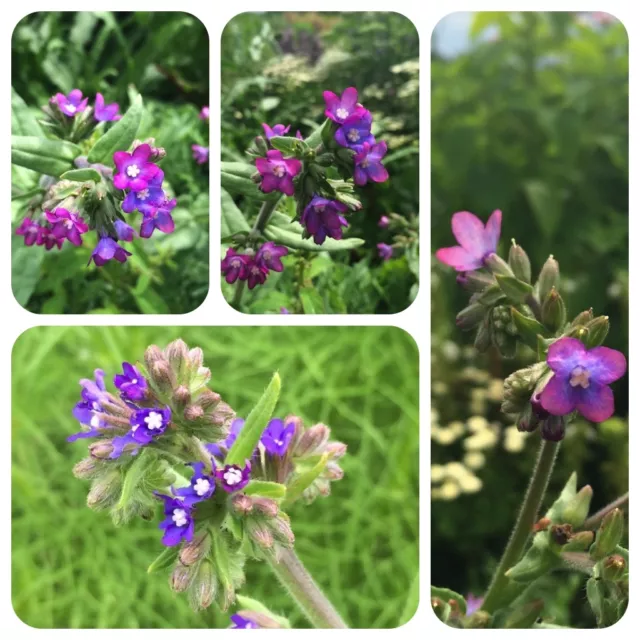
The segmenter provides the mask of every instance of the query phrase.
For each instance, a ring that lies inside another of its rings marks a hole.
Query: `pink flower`
[[[343,91],[341,96],[339,97],[334,93],[330,91],[323,92],[326,107],[325,116],[337,123],[341,124],[350,116],[356,112],[362,106],[358,104],[358,93],[356,88],[352,87],[348,87]]]
[[[388,227],[390,222],[390,219],[386,216],[384,215],[380,217],[378,224],[379,227],[384,228]]]
[[[452,231],[459,245],[440,249],[436,252],[436,258],[445,264],[452,267],[458,271],[471,271],[483,267],[485,259],[496,251],[500,235],[502,214],[500,210],[494,210],[485,227],[479,218],[470,212],[457,212],[452,217]]]
[[[383,141],[378,143],[372,144],[365,142],[354,157],[355,166],[354,175],[354,182],[361,187],[369,181],[380,183],[386,181],[389,177],[387,170],[382,164],[381,161],[387,151],[387,144]]]
[[[289,196],[294,195],[294,189],[293,178],[300,172],[302,167],[300,161],[294,158],[284,158],[280,150],[268,150],[266,158],[256,158],[256,167],[262,178],[260,189],[265,193],[269,193],[277,190]]]
[[[73,245],[80,246],[82,243],[81,234],[85,233],[90,229],[84,221],[82,217],[78,214],[59,207],[53,211],[45,211],[44,213],[47,220],[52,226],[52,234],[57,238],[62,239],[67,238]]]

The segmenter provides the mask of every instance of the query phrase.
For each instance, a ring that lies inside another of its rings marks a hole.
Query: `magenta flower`
[[[59,207],[53,211],[45,211],[44,213],[47,220],[52,226],[52,233],[56,238],[67,239],[74,245],[79,246],[82,244],[81,234],[85,233],[89,230],[88,226],[80,215]]]
[[[193,156],[197,163],[198,164],[205,164],[208,160],[209,152],[209,148],[194,144],[192,147]]]
[[[208,121],[210,117],[210,111],[209,106],[203,106],[198,116],[201,120],[206,120]]]
[[[164,179],[164,172],[159,168],[155,175],[149,182],[147,187],[139,191],[130,191],[125,198],[121,206],[123,211],[127,213],[131,213],[136,210],[140,211],[144,215],[150,215],[165,201],[166,197],[162,188],[162,184]]]
[[[16,230],[16,234],[19,235],[24,236],[24,244],[27,246],[32,246],[36,242],[41,225],[33,220],[29,217],[25,217],[20,225]]]
[[[280,310],[280,314],[290,314],[291,312],[285,307],[281,307]]]
[[[327,236],[336,239],[341,239],[343,231],[342,227],[348,227],[348,223],[342,214],[347,211],[347,206],[340,202],[315,196],[305,208],[301,217],[301,224],[305,227],[308,234],[313,237],[316,244],[321,245],[325,240]]]
[[[88,98],[83,98],[82,92],[78,89],[73,89],[66,97],[63,93],[58,93],[50,100],[57,105],[61,112],[70,117],[75,117],[76,114],[82,112],[86,109],[88,102]]]
[[[248,268],[247,285],[250,290],[254,288],[255,286],[264,284],[268,275],[269,271],[267,267],[259,265],[254,261],[250,261]]]
[[[132,242],[136,234],[134,229],[128,224],[120,219],[116,219],[114,223],[115,230],[119,240],[123,241]]]
[[[390,220],[386,215],[384,215],[380,217],[378,224],[378,226],[382,228],[386,228],[389,226]]]
[[[354,176],[354,182],[361,187],[369,181],[378,183],[386,181],[389,177],[387,170],[382,164],[381,160],[387,152],[387,144],[383,141],[372,145],[366,142],[362,146],[362,147],[356,154],[354,158],[355,165]]]
[[[215,474],[216,478],[220,483],[223,489],[229,493],[241,490],[247,485],[250,479],[251,467],[251,462],[247,460],[243,469],[236,465],[226,465],[221,469],[216,469]]]
[[[375,138],[371,133],[372,117],[371,113],[365,109],[360,109],[355,112],[345,120],[335,134],[335,139],[341,146],[350,148],[359,151],[366,142],[370,145],[375,145]]]
[[[551,414],[557,416],[566,415],[577,409],[584,417],[593,422],[601,422],[610,418],[614,411],[614,400],[613,393],[608,385],[622,377],[626,371],[626,359],[621,352],[601,346],[589,350],[579,339],[564,337],[550,345],[547,356],[547,363],[554,373],[540,395],[540,401],[543,408]]]
[[[96,266],[102,266],[112,259],[114,259],[122,263],[126,262],[128,256],[133,255],[124,249],[112,238],[107,236],[101,238],[92,253],[88,265],[93,260]]]
[[[248,271],[251,260],[249,256],[242,254],[238,254],[233,248],[229,248],[224,258],[221,262],[221,269],[227,283],[232,284],[237,280],[246,280],[248,276]]]
[[[334,93],[330,91],[323,92],[326,107],[325,116],[339,124],[344,123],[346,119],[362,108],[358,103],[358,93],[356,88],[352,87],[348,87],[343,91],[341,96],[339,97]]]
[[[288,254],[288,249],[285,247],[277,245],[271,241],[263,244],[259,249],[255,257],[255,263],[260,267],[262,267],[272,271],[281,272],[284,267],[280,259]]]
[[[379,257],[386,261],[392,258],[393,254],[393,247],[387,244],[383,243],[378,243],[377,245]]]
[[[269,193],[277,190],[289,196],[294,195],[294,189],[293,178],[300,173],[302,166],[300,161],[294,158],[284,158],[280,150],[268,150],[266,158],[256,158],[256,167],[262,178],[260,185],[260,189],[265,193]]]
[[[155,178],[161,170],[158,166],[149,161],[152,151],[150,145],[146,144],[141,144],[131,153],[124,151],[119,151],[115,152],[113,158],[117,172],[114,177],[114,186],[118,189],[130,189],[134,191],[141,191],[148,188],[149,184]]]
[[[140,230],[140,236],[143,238],[150,238],[156,228],[163,233],[172,233],[175,228],[175,224],[171,214],[177,203],[175,199],[170,200],[165,200],[158,208],[144,215]]]
[[[481,607],[483,603],[483,598],[474,596],[473,594],[469,593],[466,599],[466,615],[469,616],[471,615]]]
[[[64,237],[58,237],[53,233],[51,228],[47,226],[41,226],[38,230],[38,234],[36,242],[36,245],[40,246],[44,245],[47,252],[55,246],[60,250],[64,243]]]
[[[452,218],[452,232],[460,246],[439,249],[436,253],[436,258],[445,264],[452,267],[458,271],[471,271],[483,267],[485,259],[496,251],[500,235],[502,214],[500,210],[494,210],[485,227],[480,219],[470,212],[456,212]]]
[[[286,126],[282,124],[277,124],[272,128],[263,122],[262,126],[264,130],[266,139],[270,141],[272,137],[277,136],[284,136],[289,132],[291,125]]]
[[[106,106],[105,103],[104,98],[101,93],[97,93],[96,96],[94,110],[94,116],[97,121],[118,121],[122,117],[119,113],[118,115],[119,107],[118,103],[112,103]]]
[[[136,402],[145,399],[147,388],[147,381],[141,373],[135,366],[128,362],[122,362],[123,374],[116,374],[114,377],[114,384],[119,391],[124,400],[132,402]]]
[[[298,129],[296,132],[296,138],[300,140],[302,140],[304,139],[300,131]]]

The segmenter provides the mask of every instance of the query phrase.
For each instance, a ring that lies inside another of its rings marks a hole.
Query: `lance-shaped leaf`
[[[496,274],[496,279],[501,289],[510,301],[515,304],[520,304],[526,302],[526,300],[533,292],[533,287],[530,285],[514,277],[506,275]]]
[[[254,599],[238,594],[236,597],[236,601],[240,609],[249,611],[253,611],[262,614],[271,618],[284,628],[290,628],[291,626],[289,620],[282,616],[277,615],[270,610],[262,603]]]
[[[545,517],[549,519],[553,523],[563,524],[564,513],[568,506],[574,502],[577,495],[577,475],[574,471],[570,476],[562,491],[559,496],[546,513]]]
[[[81,149],[76,145],[66,141],[58,140],[49,140],[34,136],[12,136],[11,147],[11,162],[15,164],[49,176],[57,177],[73,168],[73,160],[81,154]]]
[[[11,110],[12,134],[20,136],[30,136],[41,137],[43,134],[42,130],[35,117],[26,104],[12,86],[11,103]]]
[[[129,108],[120,120],[99,139],[96,142],[88,154],[88,161],[91,163],[112,163],[113,154],[117,151],[127,151],[136,138],[142,117],[143,111],[143,104],[141,95],[138,94]]]
[[[466,608],[467,604],[465,598],[461,595],[454,591],[446,588],[440,588],[431,586],[431,599],[437,598],[447,603],[451,600],[455,600],[462,615],[466,615]]]
[[[242,195],[249,198],[260,201],[271,201],[276,200],[283,195],[278,192],[265,193],[260,190],[258,184],[253,181],[252,177],[256,172],[256,168],[249,165],[242,165],[242,163],[222,163],[225,165],[240,165],[248,168],[249,172],[244,175],[239,172],[231,172],[227,171],[223,168],[221,172],[221,185],[224,190],[237,195]]]
[[[520,629],[531,628],[541,614],[544,607],[544,601],[540,598],[515,607],[509,611],[502,623],[500,628],[509,629]]]
[[[255,495],[275,499],[280,499],[284,498],[287,492],[287,487],[280,483],[265,481],[251,480],[242,492],[248,495]]]
[[[330,139],[328,135],[332,129],[332,121],[327,118],[319,127],[315,129],[312,133],[305,141],[309,147],[314,148],[321,144],[325,139],[329,140]]]
[[[85,168],[81,169],[76,169],[68,171],[61,175],[61,179],[83,183],[84,182],[92,181],[96,183],[100,182],[102,178],[100,174],[97,170],[90,168]]]
[[[483,291],[474,296],[474,302],[479,303],[485,306],[491,306],[503,299],[504,299],[505,295],[501,288],[497,285],[494,284],[489,286]]]
[[[212,558],[215,564],[215,571],[221,588],[217,595],[217,601],[222,611],[227,611],[234,599],[235,591],[233,584],[232,570],[227,539],[225,535],[220,529],[212,531]]]
[[[272,147],[280,151],[287,156],[296,155],[309,150],[309,146],[308,143],[295,137],[283,136],[273,136],[269,141]]]
[[[511,307],[511,315],[519,335],[522,340],[535,351],[538,347],[538,335],[546,336],[547,332],[546,328],[534,318],[526,316],[519,311],[515,307]]]
[[[322,474],[330,459],[330,454],[324,453],[314,466],[298,475],[287,487],[287,497],[283,505],[284,509],[288,507],[301,497],[304,491]]]
[[[534,543],[522,559],[515,565],[507,571],[505,575],[515,582],[525,584],[527,584],[545,574],[562,563],[560,557],[556,554],[547,546],[537,545],[534,540]],[[539,532],[534,538],[542,540],[546,538],[546,532]]]
[[[180,547],[178,546],[174,546],[172,547],[166,547],[149,566],[147,570],[148,573],[153,573],[168,568],[173,565],[177,557]]]
[[[248,233],[251,229],[246,219],[233,200],[230,194],[223,188],[221,191],[221,237],[223,242],[238,233]]]
[[[243,427],[225,459],[225,464],[235,464],[243,467],[245,460],[250,459],[268,423],[272,416],[279,397],[281,382],[279,374],[275,372],[268,386],[260,399],[248,416]]]

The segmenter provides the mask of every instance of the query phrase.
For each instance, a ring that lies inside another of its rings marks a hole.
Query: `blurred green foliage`
[[[611,329],[606,345],[628,354],[628,45],[625,28],[617,21],[602,26],[570,13],[515,13],[486,12],[474,15],[471,50],[449,61],[439,57],[435,45],[432,60],[432,249],[455,244],[449,225],[453,212],[470,210],[485,220],[494,208],[503,210],[502,256],[513,236],[529,254],[536,272],[550,253],[560,261],[561,291],[572,317],[587,307],[610,317]],[[455,285],[455,275],[434,260],[432,275],[432,394],[436,414],[432,416],[432,461],[439,479],[450,462],[464,463],[469,437],[478,418],[493,426],[489,445],[482,449],[483,463],[473,471],[483,484],[480,490],[465,492],[461,486],[443,494],[439,483],[432,507],[432,583],[479,596],[484,593],[507,540],[530,475],[539,439],[537,434],[526,436],[519,451],[509,445],[510,429],[491,390],[491,384],[533,360],[524,348],[515,362],[503,361],[493,351],[479,357],[469,346],[473,339],[456,328],[453,319],[468,297]],[[600,426],[577,420],[567,432],[547,495],[552,499],[575,469],[580,483],[594,488],[593,512],[628,491],[628,380],[615,383],[616,415]],[[557,623],[589,628],[595,625],[581,582],[561,573],[538,587]],[[496,37],[484,38],[486,27],[497,28]]]
[[[192,612],[185,597],[170,592],[166,574],[147,574],[145,570],[160,550],[160,507],[155,522],[138,521],[116,530],[107,514],[90,511],[85,505],[88,483],[73,478],[71,467],[86,454],[86,443],[68,444],[65,437],[77,430],[70,411],[79,398],[78,381],[100,366],[110,379],[124,360],[136,361],[151,342],[162,346],[179,337],[205,351],[205,365],[212,369],[212,387],[243,416],[257,400],[274,370],[279,370],[284,384],[277,412],[299,414],[308,425],[320,421],[330,426],[334,437],[349,444],[344,462],[345,478],[333,484],[331,497],[291,510],[297,554],[352,628],[390,628],[405,623],[417,609],[418,529],[418,352],[410,336],[399,329],[382,327],[227,328],[39,327],[20,335],[13,352],[12,499],[12,593],[14,610],[25,623],[40,628],[220,628],[229,625],[229,617],[212,608],[200,614]],[[249,563],[246,585],[240,593],[259,599],[276,612],[290,617],[295,627],[308,626],[265,564]]]
[[[357,87],[360,101],[373,113],[375,137],[387,141],[389,151],[383,162],[391,174],[388,182],[356,189],[363,205],[362,210],[349,216],[350,228],[346,235],[365,239],[365,245],[357,250],[326,254],[312,261],[322,263],[299,278],[288,268],[281,274],[271,273],[267,284],[245,293],[246,310],[252,313],[277,313],[280,307],[293,307],[300,287],[307,287],[309,292],[305,313],[396,313],[408,307],[417,293],[418,261],[417,250],[396,250],[393,260],[384,263],[378,256],[377,242],[392,244],[394,240],[390,231],[378,228],[379,218],[392,212],[413,220],[418,214],[418,117],[419,55],[417,31],[411,22],[399,14],[382,12],[269,13],[240,13],[225,26],[222,39],[222,160],[248,162],[245,151],[257,135],[263,134],[262,123],[291,125],[291,136],[298,130],[306,138],[324,119],[323,90],[341,93],[348,85]],[[257,215],[259,202],[239,197],[235,202],[250,221]],[[229,300],[234,295],[223,280],[223,291]]]
[[[81,249],[66,244],[62,251],[45,252],[43,247],[24,247],[20,236],[13,239],[14,292],[20,303],[35,313],[185,313],[197,309],[208,293],[208,222],[209,218],[208,165],[198,167],[192,157],[191,144],[208,145],[208,126],[196,117],[202,106],[209,103],[209,46],[207,30],[194,16],[179,12],[42,12],[29,14],[16,26],[12,39],[12,85],[37,116],[52,95],[79,87],[92,102],[96,92],[102,92],[107,102],[118,101],[122,113],[128,108],[133,87],[144,97],[145,112],[137,138],[154,137],[158,146],[166,148],[167,156],[161,166],[179,204],[173,212],[177,230],[171,235],[156,234],[149,240],[133,242],[133,255],[125,265],[108,263],[104,268],[85,267],[96,240],[87,233]],[[29,191],[38,177],[31,171],[12,167],[12,183],[22,191]],[[12,201],[12,219],[18,224],[24,215],[25,199]]]

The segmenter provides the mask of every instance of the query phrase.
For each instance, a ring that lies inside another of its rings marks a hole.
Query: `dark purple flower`
[[[295,422],[291,421],[285,424],[284,420],[277,418],[273,418],[268,424],[261,437],[261,442],[269,453],[280,456],[284,456],[295,432]]]
[[[360,109],[348,117],[341,125],[335,133],[335,139],[341,146],[350,148],[359,151],[365,143],[375,145],[375,138],[371,133],[372,117],[370,112],[365,109]]]
[[[365,142],[356,154],[354,158],[355,167],[354,174],[354,182],[361,187],[369,181],[378,183],[386,181],[389,177],[387,170],[382,164],[381,160],[387,152],[387,145],[383,140],[382,142],[370,144]]]
[[[174,490],[175,495],[182,498],[186,506],[190,507],[195,504],[211,497],[215,490],[215,479],[211,476],[203,473],[205,464],[201,462],[191,463],[194,472],[192,476],[190,486]]]
[[[393,247],[387,244],[383,243],[378,243],[377,246],[380,259],[381,257],[385,262],[393,257]]]
[[[157,408],[147,408],[136,411],[130,418],[131,430],[131,434],[133,438],[138,444],[145,445],[150,443],[154,437],[158,436],[164,433],[171,420],[171,411],[168,406],[163,409]]]
[[[119,391],[123,399],[127,401],[136,402],[144,399],[148,385],[146,380],[135,366],[127,362],[122,362],[123,374],[116,374],[114,377],[114,384]]]
[[[104,422],[95,414],[102,411],[101,400],[106,392],[106,388],[104,382],[104,371],[97,369],[94,372],[95,380],[84,379],[80,381],[82,387],[81,396],[82,400],[76,404],[72,412],[73,417],[82,424],[92,428],[88,431],[82,431],[72,435],[67,438],[67,442],[72,442],[78,439],[96,437],[100,435],[99,429],[105,426]]]
[[[241,490],[249,483],[251,470],[251,462],[247,460],[243,469],[236,465],[225,465],[223,468],[215,470],[215,475],[224,490],[229,493]]]
[[[243,254],[238,254],[233,248],[229,248],[224,258],[221,262],[221,270],[227,283],[231,284],[238,280],[246,280],[248,276],[248,271],[251,260],[250,256]]]
[[[58,93],[50,100],[57,105],[61,112],[70,117],[75,117],[76,114],[82,112],[86,109],[88,102],[88,98],[83,98],[82,92],[78,89],[73,89],[66,97],[63,93]]]
[[[338,240],[342,238],[343,227],[348,227],[347,221],[341,214],[347,211],[347,206],[338,201],[330,200],[317,196],[314,197],[305,208],[301,219],[301,223],[306,229],[309,235],[313,236],[315,244],[322,245],[327,236]]]
[[[53,211],[44,211],[45,217],[52,226],[52,233],[56,238],[67,239],[74,245],[79,246],[82,244],[81,234],[85,233],[89,230],[89,226],[84,221],[79,213],[70,212],[63,208],[59,207]]]
[[[544,409],[554,416],[566,415],[577,409],[584,417],[593,422],[602,422],[610,418],[614,411],[614,400],[613,393],[608,385],[622,377],[626,371],[626,359],[621,352],[601,346],[589,350],[579,339],[564,337],[551,344],[547,356],[547,363],[554,373],[540,395],[540,401]]]
[[[24,244],[27,246],[32,246],[36,242],[41,225],[33,220],[29,217],[25,217],[20,225],[16,230],[16,234],[24,236]]]
[[[390,220],[386,215],[384,215],[380,217],[378,224],[378,226],[382,228],[386,228],[389,226]]]
[[[119,219],[116,219],[114,223],[115,230],[119,240],[124,241],[131,242],[136,234],[134,229],[130,225]]]
[[[157,176],[160,170],[158,166],[149,161],[152,151],[150,145],[146,144],[141,144],[131,153],[124,151],[119,151],[115,152],[113,158],[117,172],[113,178],[114,186],[118,189],[131,189],[134,191],[140,191],[146,189],[151,181]]]
[[[214,443],[206,444],[205,447],[211,454],[217,457],[223,457],[227,451],[231,448],[245,423],[245,420],[241,418],[237,418],[232,421],[229,433],[222,443]]]
[[[231,629],[258,629],[259,627],[256,623],[252,621],[245,618],[238,614],[235,614],[230,617],[232,624]]]
[[[200,119],[205,120],[209,120],[210,116],[210,111],[209,106],[203,106],[198,116]]]
[[[341,96],[339,97],[334,93],[330,91],[324,91],[323,95],[326,107],[325,116],[339,124],[343,123],[348,118],[359,110],[364,109],[358,103],[358,93],[356,88],[352,87],[348,87],[343,91]]]
[[[267,278],[269,272],[269,268],[259,265],[253,260],[249,263],[247,271],[248,272],[247,281],[248,289],[252,290],[255,286],[264,284]]]
[[[263,122],[262,126],[264,130],[266,139],[270,141],[272,137],[277,136],[282,136],[286,135],[289,131],[291,125],[286,126],[281,124],[277,124],[272,128]]]
[[[483,603],[483,597],[477,597],[472,594],[468,594],[466,600],[466,615],[469,616],[479,609]]]
[[[105,236],[100,239],[90,258],[89,263],[93,260],[97,266],[102,266],[112,259],[114,259],[122,263],[126,261],[127,257],[133,255],[124,249],[111,237]]]
[[[119,106],[116,102],[105,106],[104,98],[101,93],[97,93],[96,96],[94,110],[94,116],[97,121],[118,121],[122,116],[118,114]]]
[[[483,267],[485,259],[496,251],[500,235],[502,212],[495,209],[485,226],[479,218],[470,212],[458,212],[452,215],[452,231],[460,246],[442,248],[436,251],[436,258],[445,264],[452,267],[458,271],[472,271]]]
[[[209,148],[194,144],[192,147],[193,156],[197,163],[198,164],[205,164],[208,160],[209,152]]]
[[[47,252],[55,246],[60,250],[64,243],[65,238],[56,236],[50,227],[46,226],[40,226],[36,242],[36,245],[40,246],[44,245]]]
[[[259,267],[263,267],[280,273],[284,267],[280,259],[288,254],[288,249],[285,247],[276,245],[274,242],[270,241],[260,247],[255,257],[255,262]]]
[[[144,215],[149,215],[155,211],[166,199],[162,186],[164,178],[164,173],[160,168],[149,182],[147,187],[139,191],[130,191],[125,198],[121,206],[123,211],[127,213],[131,213],[136,210],[140,211]]]
[[[293,178],[301,171],[302,166],[300,161],[294,158],[284,158],[280,150],[268,150],[266,158],[256,158],[256,167],[262,178],[260,188],[264,193],[269,193],[277,190],[287,195],[292,196],[294,192]]]
[[[162,540],[162,544],[168,547],[177,545],[183,540],[189,542],[193,539],[194,529],[194,522],[191,509],[183,500],[168,496],[156,493],[164,502],[164,511],[165,519],[159,524],[159,528],[164,530],[164,534]]]
[[[172,233],[175,228],[175,224],[170,212],[176,207],[176,199],[169,200],[165,199],[155,211],[145,214],[141,225],[140,234],[141,238],[150,238],[156,228],[163,233]]]

